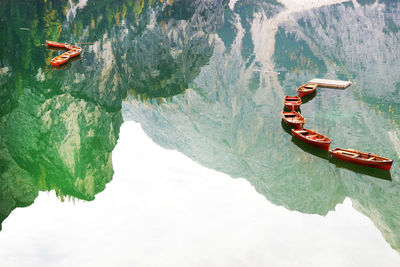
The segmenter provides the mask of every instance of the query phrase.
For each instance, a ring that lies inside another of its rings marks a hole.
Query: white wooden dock
[[[349,81],[335,80],[323,79],[319,79],[315,78],[311,80],[307,83],[317,84],[319,88],[320,87],[337,88],[344,89],[351,85],[352,83]]]

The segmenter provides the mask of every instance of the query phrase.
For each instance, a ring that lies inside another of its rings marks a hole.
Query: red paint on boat
[[[285,107],[293,111],[297,109],[298,109],[302,102],[301,103],[301,98],[298,96],[285,96],[284,101],[284,103]]]
[[[308,95],[311,94],[316,91],[317,87],[317,84],[304,84],[297,88],[297,92],[299,97],[303,97]]]
[[[70,58],[75,57],[79,55],[80,55],[80,54],[82,50],[83,49],[78,48],[77,49],[73,49],[66,52],[65,54],[68,54]]]
[[[330,150],[329,153],[331,156],[341,160],[359,165],[387,170],[390,170],[391,166],[392,166],[393,160],[370,153],[355,150],[351,149],[347,149],[335,148],[334,150]]]
[[[61,55],[56,57],[51,60],[51,65],[55,66],[59,66],[66,63],[69,59],[71,57],[65,53]]]
[[[303,128],[304,129],[292,129],[292,133],[295,137],[304,142],[319,148],[329,151],[330,143],[331,145],[331,140],[327,137],[323,135],[312,130],[307,129]]]
[[[66,49],[71,50],[76,49],[80,49],[80,47],[77,47],[77,46],[66,43],[65,46]]]
[[[65,45],[66,45],[65,43],[61,43],[50,41],[46,41],[46,45],[51,47],[66,48]]]
[[[302,115],[297,112],[293,111],[289,111],[289,112],[282,111],[282,117],[285,123],[292,127],[296,129],[302,129],[303,125],[305,124],[306,120]]]
[[[51,60],[51,65],[55,66],[59,66],[68,62],[69,59],[77,56],[81,54],[82,49],[79,47],[66,43],[61,43],[50,41],[46,41],[47,46],[52,47],[63,48],[68,49],[68,51],[56,57]]]

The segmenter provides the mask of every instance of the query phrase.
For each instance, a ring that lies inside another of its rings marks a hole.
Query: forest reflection
[[[399,89],[398,76],[389,71],[398,65],[399,54],[392,49],[398,42],[399,3],[377,1],[381,8],[377,9],[368,1],[349,2],[292,10],[276,1],[240,1],[231,7],[228,1],[164,1],[146,0],[91,1],[85,2],[48,0],[32,2],[29,6],[17,1],[1,1],[0,6],[0,31],[3,37],[0,41],[0,163],[0,223],[16,208],[30,205],[41,191],[55,190],[62,200],[69,197],[92,201],[113,177],[111,153],[118,139],[119,129],[124,119],[138,121],[149,136],[161,146],[177,150],[205,166],[228,174],[232,177],[244,177],[271,203],[304,213],[326,215],[348,196],[356,209],[370,218],[381,231],[389,244],[396,250],[400,250],[400,210],[391,204],[399,201],[399,175],[397,141],[400,140],[398,98]],[[321,90],[307,101],[301,110],[310,125],[331,136],[337,145],[365,147],[395,159],[390,181],[369,176],[361,170],[337,167],[320,154],[293,142],[279,124],[283,95],[293,94],[297,85],[315,76],[353,80],[355,86],[345,91]],[[62,41],[83,47],[82,57],[61,69],[50,68],[50,60],[60,52],[43,47],[45,40]],[[371,30],[365,25],[379,25]],[[271,72],[254,72],[255,68]],[[374,55],[377,43],[381,49]]]
[[[158,103],[169,99],[174,95],[183,93],[212,55],[215,30],[227,1],[206,3],[202,1],[110,1],[96,2],[52,1],[36,1],[29,7],[17,1],[1,1],[0,6],[1,21],[0,30],[4,37],[0,41],[1,72],[0,81],[1,148],[2,152],[0,221],[4,220],[14,208],[30,205],[41,191],[55,190],[61,200],[72,197],[92,201],[96,194],[104,189],[113,176],[111,153],[118,139],[119,128],[122,123],[121,102],[128,94],[140,100]],[[84,50],[81,57],[59,68],[52,68],[49,61],[60,52],[56,49],[47,49],[44,45],[46,39],[80,45]]]

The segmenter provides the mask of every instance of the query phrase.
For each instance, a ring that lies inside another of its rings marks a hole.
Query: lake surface
[[[18,1],[1,1],[0,6],[0,174],[0,265],[5,266],[363,266],[400,266],[400,74],[399,70],[400,4],[396,1],[294,1],[290,0],[248,1],[47,1],[26,4]],[[332,147],[352,148],[375,153],[395,160],[391,172],[384,172],[337,162],[329,158],[327,152],[312,148],[293,139],[288,128],[280,122],[284,95],[296,95],[296,88],[314,77],[348,80],[353,84],[345,90],[318,88],[316,94],[304,99],[301,112],[307,120],[305,127],[325,134],[332,139]],[[83,50],[82,55],[60,68],[51,67],[50,60],[63,52],[45,47],[45,40],[60,41],[79,45]]]

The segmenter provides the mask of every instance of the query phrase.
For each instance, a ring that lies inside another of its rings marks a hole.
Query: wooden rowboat
[[[51,65],[55,66],[59,66],[66,63],[69,59],[70,57],[67,53],[63,53],[62,55],[56,57],[51,60]]]
[[[46,41],[46,45],[51,47],[66,48],[65,45],[66,45],[65,43],[61,43],[50,41]]]
[[[311,94],[316,91],[317,87],[317,84],[313,84],[307,83],[308,84],[304,84],[297,88],[297,90],[298,96],[303,97],[307,95]]]
[[[63,54],[68,54],[70,58],[75,57],[79,55],[80,55],[80,54],[82,50],[81,48],[75,48],[73,49],[68,51]]]
[[[386,158],[370,153],[358,151],[351,149],[347,149],[335,148],[334,150],[330,150],[329,153],[332,157],[348,162],[364,166],[382,169],[386,170],[390,170],[391,166],[392,166],[393,160]]]
[[[301,98],[298,96],[285,96],[284,101],[284,103],[285,107],[293,111],[297,109],[301,104]]]
[[[50,41],[46,41],[47,46],[67,49],[68,51],[59,56],[56,57],[51,60],[51,65],[55,66],[59,66],[65,64],[69,59],[77,56],[81,54],[82,49],[79,47],[66,43],[61,43]]]
[[[282,111],[282,117],[284,122],[292,127],[296,129],[301,129],[306,121],[306,120],[302,115],[297,112],[293,111],[288,112]]]
[[[77,47],[77,46],[66,43],[65,46],[66,49],[71,50],[76,49],[80,49],[80,47]]]
[[[327,137],[323,135],[312,130],[307,129],[303,128],[304,129],[292,129],[292,132],[293,136],[306,143],[322,149],[328,151],[331,143],[331,140]]]

